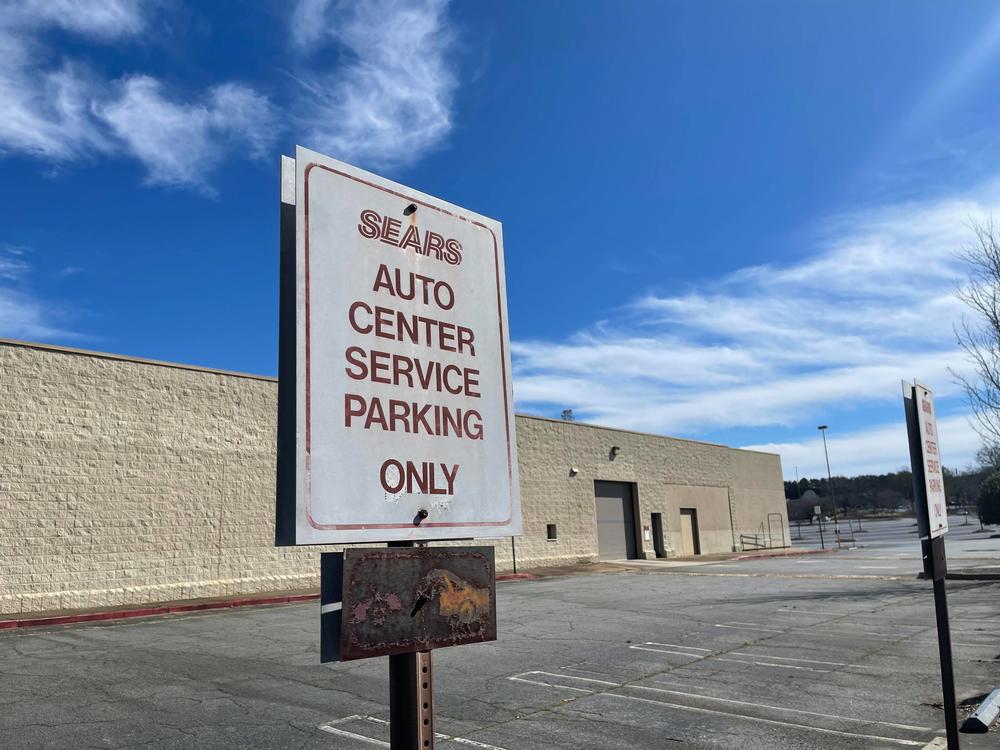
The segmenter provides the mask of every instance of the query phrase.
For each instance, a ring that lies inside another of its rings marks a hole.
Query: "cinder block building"
[[[17,341],[0,341],[0,614],[132,604],[308,588],[318,585],[318,555],[324,548],[278,548],[274,546],[275,447],[277,396],[276,379]],[[592,561],[705,554],[740,549],[742,537],[777,545],[789,544],[779,456],[710,444],[518,414],[516,428],[525,534],[520,538],[495,540],[498,568],[547,566]]]

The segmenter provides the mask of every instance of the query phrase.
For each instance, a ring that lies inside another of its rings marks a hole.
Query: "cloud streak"
[[[877,474],[900,469],[909,469],[909,458],[900,398],[899,421],[841,435],[828,434],[828,448],[831,460],[831,471],[836,476],[852,476],[862,474]],[[785,479],[795,479],[796,473],[800,477],[821,478],[826,476],[825,456],[821,436],[803,441],[758,444],[743,446],[749,449],[781,454]],[[970,466],[982,442],[965,416],[953,416],[938,420],[943,464],[950,468],[961,469]]]
[[[250,85],[229,81],[196,93],[168,89],[161,80],[130,71],[113,81],[85,61],[89,48],[145,43],[155,13],[165,12],[162,4],[125,0],[10,0],[0,18],[0,156],[18,154],[44,160],[54,172],[71,163],[128,154],[145,167],[147,184],[192,188],[211,195],[210,175],[225,159],[241,153],[256,158],[267,154],[279,133],[291,131],[297,141],[346,160],[381,169],[409,166],[440,146],[451,130],[456,87],[455,34],[447,16],[448,0],[362,0],[358,2],[298,0],[291,13],[290,43],[297,54],[297,89],[281,118],[273,101]],[[83,43],[71,56],[60,55],[47,33],[55,28]]]
[[[792,427],[834,414],[898,403],[900,380],[917,376],[935,385],[944,399],[955,391],[946,368],[965,364],[951,328],[965,310],[953,292],[965,273],[957,252],[969,239],[969,218],[986,216],[1000,201],[995,186],[985,186],[969,197],[903,204],[834,217],[821,228],[804,258],[795,264],[746,267],[681,295],[646,294],[597,327],[577,333],[564,342],[532,340],[513,342],[515,396],[521,408],[555,413],[569,406],[582,419],[630,429],[692,435],[728,428]],[[958,462],[970,460],[973,451],[954,455]],[[883,463],[888,459],[885,453],[865,466]],[[969,443],[967,424],[960,445]]]
[[[24,282],[33,270],[29,261],[30,249],[24,246],[9,245],[0,245],[0,331],[4,337],[37,340],[45,340],[55,338],[76,338],[72,333],[61,330],[54,321],[54,312],[52,306],[44,303],[25,289]]]
[[[306,57],[330,44],[338,48],[347,60],[332,70],[308,71],[298,75],[302,89],[299,107],[301,126],[306,145],[345,160],[383,169],[410,165],[440,145],[451,130],[453,101],[457,82],[453,61],[454,34],[447,21],[447,0],[420,0],[411,3],[398,0],[365,0],[355,3],[332,3],[327,0],[300,0],[293,15],[292,32],[293,43]]]
[[[205,178],[229,155],[241,148],[247,149],[252,156],[263,157],[271,143],[270,133],[276,117],[268,100],[247,87],[230,83],[211,89],[201,102],[181,103],[167,97],[159,80],[146,76],[134,76],[123,81],[118,95],[96,109],[100,117],[134,157],[145,165],[150,183],[171,186],[193,186],[207,192],[212,192]]]
[[[146,75],[129,75],[116,82],[107,81],[77,58],[58,58],[44,42],[42,32],[55,27],[93,44],[112,44],[140,40],[155,4],[142,4],[135,0],[48,0],[40,2],[10,2],[0,17],[0,134],[0,154],[18,153],[45,160],[56,170],[68,162],[85,160],[124,151],[146,166],[148,183],[172,186],[188,186],[208,193],[207,175],[238,148],[260,157],[272,143],[276,120],[269,100],[249,87],[231,82],[214,87],[189,102],[168,95],[159,81]]]

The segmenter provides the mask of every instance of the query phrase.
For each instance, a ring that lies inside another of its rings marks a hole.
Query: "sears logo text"
[[[410,249],[418,254],[442,260],[451,265],[459,265],[462,261],[462,245],[457,239],[444,237],[437,233],[429,230],[421,231],[415,223],[408,223],[404,230],[403,222],[388,216],[383,216],[371,209],[361,210],[358,231],[366,239],[376,239],[384,243],[398,247],[403,250]]]

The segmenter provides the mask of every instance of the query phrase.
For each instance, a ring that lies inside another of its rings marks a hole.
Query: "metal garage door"
[[[635,541],[635,528],[632,487],[629,483],[595,481],[595,499],[599,554],[600,560],[631,559],[636,558]]]

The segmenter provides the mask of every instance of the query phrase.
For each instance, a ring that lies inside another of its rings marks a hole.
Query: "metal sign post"
[[[390,715],[390,742],[392,750],[425,750],[434,747],[433,682],[430,650],[414,653],[393,655],[389,657]]]
[[[433,678],[431,651],[435,648],[496,640],[495,552],[492,547],[426,547],[398,541],[387,548],[352,548],[340,553],[324,553],[321,557],[321,661],[344,661],[383,656],[389,656],[389,698],[391,747],[395,750],[425,750],[434,746]]]
[[[389,656],[390,746],[395,750],[427,750],[434,747],[432,648],[496,640],[495,554],[492,547],[426,547],[427,541],[516,537],[522,531],[501,224],[491,219],[298,146],[295,158],[281,157],[278,439],[275,545],[389,543],[390,547],[356,548],[321,555],[321,662]]]
[[[957,707],[950,628],[945,584],[946,562],[944,535],[948,528],[944,487],[932,391],[919,383],[910,384],[903,381],[903,392],[914,492],[914,502],[918,523],[925,577],[933,581],[943,699],[948,750],[959,750]]]

